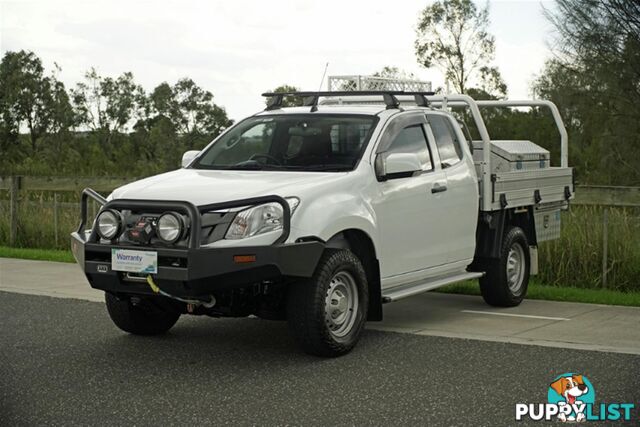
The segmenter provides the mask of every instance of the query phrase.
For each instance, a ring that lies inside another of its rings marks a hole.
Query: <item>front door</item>
[[[450,214],[441,200],[447,193],[447,178],[433,149],[428,142],[425,115],[409,114],[398,117],[386,128],[377,151],[377,156],[383,156],[393,152],[416,153],[421,160],[422,170],[409,176],[390,177],[379,184],[379,198],[373,202],[380,232],[380,252],[379,257],[382,279],[409,273],[414,273],[447,263],[448,255],[446,246],[448,241],[447,228],[442,226]]]

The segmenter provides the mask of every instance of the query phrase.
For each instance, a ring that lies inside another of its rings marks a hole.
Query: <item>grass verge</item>
[[[13,248],[0,246],[0,257],[9,258],[17,258],[33,260],[53,261],[60,262],[75,262],[71,251],[42,249],[20,248]]]
[[[553,286],[530,282],[526,298],[531,299],[571,302],[589,303],[611,305],[631,306],[640,307],[640,292],[625,292],[603,289],[593,289]],[[478,283],[474,281],[470,281],[449,285],[435,290],[435,292],[470,295],[480,295],[480,289]]]
[[[576,302],[640,307],[640,292],[625,292],[603,289],[593,289],[553,286],[530,282],[528,291],[527,298],[532,299],[571,302]],[[70,251],[21,248],[12,248],[0,246],[0,257],[63,262],[75,262]],[[434,292],[470,295],[481,295],[478,283],[474,281],[467,281],[439,288]]]

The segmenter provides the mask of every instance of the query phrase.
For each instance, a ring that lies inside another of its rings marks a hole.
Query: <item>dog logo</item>
[[[592,385],[584,375],[579,375],[571,373],[567,373],[559,376],[550,384],[548,392],[548,402],[559,405],[560,410],[557,418],[563,422],[570,421],[581,422],[586,419],[585,411],[586,405],[592,405],[595,401],[595,391]]]
[[[595,421],[600,423],[604,421],[629,421],[635,418],[636,404],[631,402],[610,402],[595,404],[595,388],[586,376],[574,373],[565,373],[555,377],[547,386],[547,403],[515,403],[515,420],[519,421],[527,418],[534,421],[547,421],[556,420],[573,423]]]

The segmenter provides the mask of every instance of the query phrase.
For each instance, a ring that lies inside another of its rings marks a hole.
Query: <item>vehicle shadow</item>
[[[224,319],[198,318],[183,316],[167,334],[158,336],[135,336],[116,330],[97,340],[90,350],[95,357],[108,359],[110,364],[117,363],[151,365],[159,369],[166,367],[174,370],[178,366],[207,366],[213,364],[224,364],[238,370],[245,368],[257,369],[259,365],[268,364],[270,370],[285,369],[295,365],[306,366],[317,363],[329,363],[342,359],[356,357],[359,353],[368,351],[375,340],[375,336],[383,333],[365,330],[362,338],[352,353],[337,359],[327,359],[306,354],[297,346],[290,334],[285,321],[272,321],[252,318]]]

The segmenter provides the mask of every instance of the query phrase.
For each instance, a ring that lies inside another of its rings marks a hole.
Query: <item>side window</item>
[[[437,115],[428,115],[428,121],[435,138],[436,144],[441,161],[442,169],[456,164],[462,157],[462,149],[456,133],[453,128],[448,117]]]
[[[405,127],[395,138],[389,147],[387,151],[389,153],[395,152],[400,153],[414,153],[418,154],[423,170],[433,170],[433,165],[425,133],[421,124]]]

